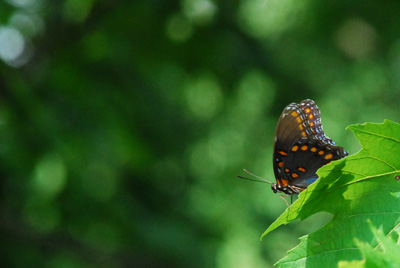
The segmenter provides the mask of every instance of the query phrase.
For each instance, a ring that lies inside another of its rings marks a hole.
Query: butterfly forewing
[[[275,137],[274,153],[273,157],[274,161],[274,171],[275,175],[278,185],[286,186],[291,178],[286,176],[285,167],[286,160],[287,156],[291,154],[291,149],[293,144],[311,134],[305,131],[310,131],[308,125],[307,127],[306,115],[302,109],[299,105],[295,103],[290,103],[284,110],[282,114],[279,119],[276,130]]]

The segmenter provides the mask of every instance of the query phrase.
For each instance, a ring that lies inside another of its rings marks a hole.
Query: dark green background
[[[270,234],[260,243],[259,237],[287,206],[264,184],[252,183],[235,178],[244,168],[273,181],[272,150],[276,122],[285,105],[307,98],[314,99],[320,107],[325,132],[352,154],[361,148],[346,126],[353,123],[381,122],[386,118],[398,122],[400,89],[400,2],[269,0],[228,1],[194,0],[171,1],[151,0],[141,1],[49,0],[23,1],[9,0],[0,2],[0,48],[3,52],[0,67],[0,191],[0,261],[8,267],[268,267],[285,255],[287,250],[298,244],[298,237],[314,230],[329,218],[325,215],[283,227]],[[20,39],[5,38],[4,32],[13,34]],[[26,48],[17,53],[22,44]]]

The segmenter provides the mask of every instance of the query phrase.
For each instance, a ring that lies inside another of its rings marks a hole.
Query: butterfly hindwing
[[[305,189],[311,183],[315,181],[318,177],[316,173],[319,168],[334,160],[340,159],[344,157],[344,151],[342,147],[335,146],[312,139],[302,139],[293,145],[283,164],[283,168],[286,178],[290,180],[292,186],[294,186]]]
[[[313,100],[308,99],[303,101],[298,105],[304,110],[308,123],[313,133],[314,138],[330,144],[335,146],[335,142],[334,142],[328,137],[325,134],[322,127],[321,120],[320,111],[318,107]]]

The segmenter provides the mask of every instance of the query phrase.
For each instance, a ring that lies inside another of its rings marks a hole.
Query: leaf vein
[[[390,140],[396,141],[396,142],[400,143],[400,140],[397,139],[392,137],[388,137],[377,133],[367,131],[359,129],[358,129],[355,131],[361,132],[375,136]]]

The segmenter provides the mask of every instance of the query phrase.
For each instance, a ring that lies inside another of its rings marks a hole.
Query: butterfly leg
[[[290,206],[286,199],[284,198],[290,196],[288,195],[280,195],[280,197],[286,204],[289,209],[290,210],[291,210]]]

